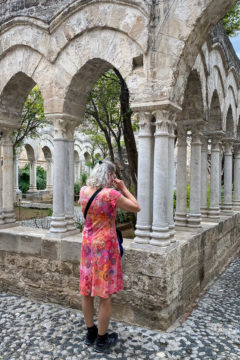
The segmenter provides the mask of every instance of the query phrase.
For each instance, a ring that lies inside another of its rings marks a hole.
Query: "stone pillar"
[[[168,202],[168,220],[171,242],[175,242],[176,240],[174,236],[176,232],[175,229],[175,225],[173,215],[173,203],[174,181],[174,153],[175,133],[176,125],[173,119],[172,118],[169,124],[169,130],[168,151],[168,163],[169,161],[168,168],[168,197],[169,195]]]
[[[18,202],[22,197],[22,193],[20,189],[19,188],[19,178],[18,161],[19,156],[17,153],[14,157],[14,202]]]
[[[2,153],[1,148],[2,150],[2,138],[0,134],[0,225],[2,225],[4,224],[3,215],[3,188],[2,179],[3,181],[2,174],[2,170],[3,164]]]
[[[192,130],[191,153],[190,176],[190,210],[188,220],[188,226],[196,228],[197,227],[201,227],[201,214],[200,210],[201,204],[201,198],[200,200],[201,194],[201,135],[202,137],[201,127],[196,124],[193,126]]]
[[[4,129],[2,139],[3,161],[2,173],[3,195],[3,217],[5,223],[15,223],[16,219],[14,212],[14,196],[13,192],[14,186],[14,182],[13,184],[14,179],[13,152],[12,129]]]
[[[138,141],[138,188],[137,192],[138,196],[138,201],[141,207],[141,211],[137,215],[137,220],[134,243],[149,243],[152,223],[152,210],[153,176],[153,151],[154,147],[153,140],[153,126],[151,122],[152,118],[152,114],[148,112],[139,112],[140,118]]]
[[[177,160],[176,183],[176,203],[175,222],[175,226],[186,226],[187,222],[187,216],[186,218],[187,210],[187,192],[186,194],[187,178],[186,176],[187,172],[186,168],[187,156],[187,132],[181,123],[178,129],[177,152]]]
[[[207,196],[208,180],[208,140],[204,135],[202,139],[201,156],[201,216],[206,218],[208,214]]]
[[[220,161],[220,148],[219,141],[220,143],[220,138],[216,137],[212,137],[211,140],[211,171],[210,192],[210,205],[208,215],[208,217],[212,219],[218,220],[220,219],[219,196],[219,181],[220,177],[219,173],[220,169],[219,165]]]
[[[240,209],[240,145],[238,142],[235,146],[234,144],[234,189],[233,204],[235,208]]]
[[[66,131],[64,127],[64,120],[56,120],[54,123],[54,142],[53,165],[54,165],[53,170],[54,175],[53,180],[53,212],[50,230],[50,233],[59,235],[63,234],[67,232],[67,223],[65,219],[65,206],[64,202],[65,194],[65,165],[66,154],[65,156],[66,148]]]
[[[221,195],[222,191],[222,161],[223,157],[222,150],[222,145],[220,142],[219,147],[220,145],[219,163],[219,206],[221,210],[222,203],[222,199]]]
[[[74,129],[73,127],[72,131],[68,131],[67,136],[67,138],[65,142],[65,182],[64,191],[65,199],[64,197],[65,207],[65,219],[67,223],[67,231],[75,231],[76,229],[75,223],[74,220],[74,141],[73,137]]]
[[[154,153],[154,166],[153,189],[153,223],[150,244],[160,246],[166,246],[170,244],[169,217],[169,185],[168,180],[169,166],[173,165],[169,163],[169,112],[166,110],[159,110],[155,112],[156,120],[155,140]]]
[[[226,213],[231,214],[232,212],[232,140],[227,141],[226,139],[224,142],[224,150],[225,148],[224,155],[224,204],[222,207],[222,211]]]
[[[34,160],[33,159],[30,163],[30,184],[28,192],[36,192],[37,190],[36,178],[37,166],[37,162]]]
[[[47,181],[46,190],[51,191],[53,190],[53,176],[52,172],[53,164],[51,157],[50,159],[47,159]]]

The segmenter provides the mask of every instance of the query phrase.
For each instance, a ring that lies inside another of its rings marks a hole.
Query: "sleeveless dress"
[[[112,294],[116,293],[123,288],[122,272],[120,251],[115,228],[116,208],[116,203],[121,193],[113,189],[107,188],[103,188],[94,199],[88,211],[83,230],[82,237],[80,269],[80,285],[79,287],[81,295],[85,295],[98,296],[103,298],[107,298]],[[83,215],[90,197],[85,194],[86,185],[80,191],[78,204],[81,205]]]

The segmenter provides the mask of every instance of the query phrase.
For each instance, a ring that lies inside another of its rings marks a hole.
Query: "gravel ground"
[[[195,359],[240,360],[240,258],[237,258],[211,287],[207,294],[202,297],[197,307],[186,320],[183,324],[171,332],[159,332],[112,321],[110,328],[119,333],[119,343],[110,351],[101,355],[94,352],[94,347],[87,347],[83,342],[85,334],[85,327],[82,312],[64,308],[53,304],[36,302],[22,297],[4,293],[0,293],[0,359],[9,360],[19,359],[26,360],[40,360],[117,359],[180,359],[184,360]]]

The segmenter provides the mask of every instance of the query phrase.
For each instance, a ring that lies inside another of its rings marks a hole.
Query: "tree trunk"
[[[130,107],[130,102],[128,89],[126,84],[120,73],[115,68],[114,71],[120,80],[121,84],[121,96],[120,94],[121,111],[123,122],[123,133],[127,154],[129,165],[130,174],[135,194],[137,194],[137,173],[138,155],[137,150],[136,143],[132,127],[131,118],[132,113]]]

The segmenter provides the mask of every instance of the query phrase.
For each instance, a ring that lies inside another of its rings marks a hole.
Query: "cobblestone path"
[[[110,352],[103,354],[97,354],[92,347],[87,347],[83,342],[85,331],[83,316],[81,312],[63,308],[56,305],[40,303],[10,294],[0,293],[0,360],[7,360],[21,359],[26,360],[40,360],[117,359],[181,359],[185,360],[194,359],[240,360],[240,258],[237,258],[214,284],[206,295],[202,298],[197,307],[182,325],[172,332],[167,333],[147,330],[147,329],[131,326],[121,323],[111,322],[111,329],[119,332],[119,342]]]

